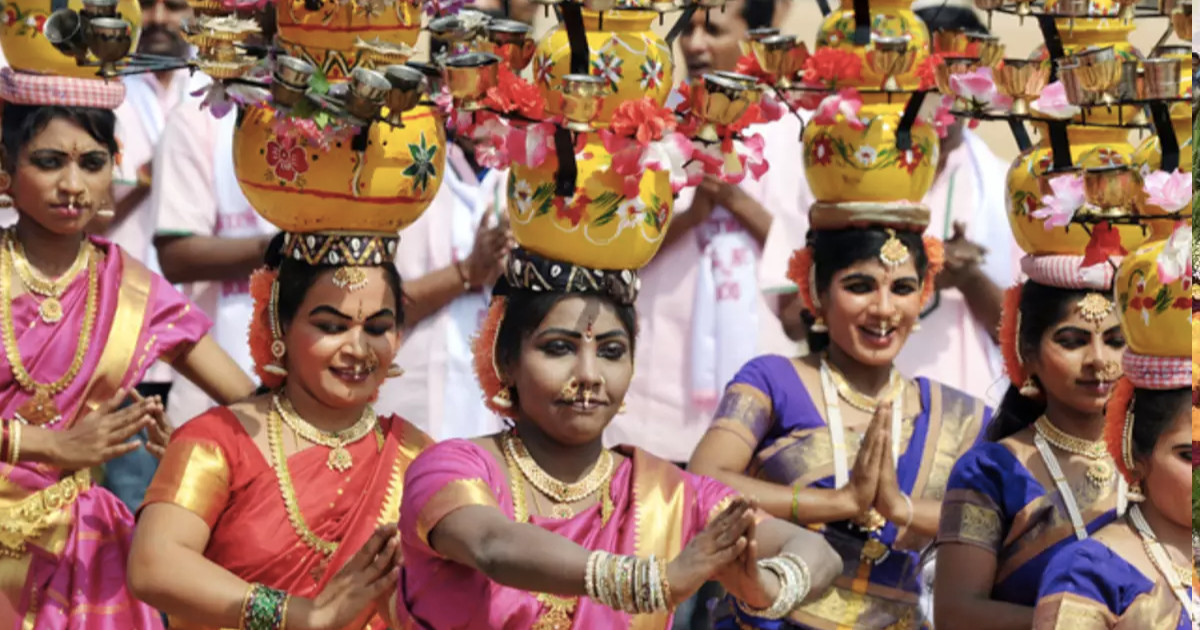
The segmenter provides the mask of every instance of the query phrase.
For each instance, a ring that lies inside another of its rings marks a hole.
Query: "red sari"
[[[287,462],[301,514],[309,529],[322,540],[338,542],[338,548],[328,557],[305,542],[291,524],[275,470],[232,412],[218,407],[192,420],[175,432],[143,504],[175,503],[199,515],[212,530],[204,556],[248,582],[256,582],[306,598],[316,597],[332,577],[366,542],[379,524],[398,522],[403,478],[410,462],[433,440],[409,423],[395,416],[379,418],[379,430],[347,447],[355,464],[342,474],[327,468],[328,447],[313,446],[289,456]],[[171,618],[171,628],[205,630],[209,628]],[[373,629],[386,627],[377,614],[366,626]]]

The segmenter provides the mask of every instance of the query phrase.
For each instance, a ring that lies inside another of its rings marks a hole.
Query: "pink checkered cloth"
[[[1142,355],[1126,350],[1123,357],[1123,367],[1125,375],[1136,387],[1142,389],[1161,390],[1190,388],[1192,383],[1192,369],[1190,356],[1180,357],[1163,357]]]
[[[1040,256],[1026,255],[1021,262],[1022,271],[1029,279],[1040,284],[1063,289],[1107,291],[1111,288],[1116,272],[1116,267],[1122,260],[1117,257],[1110,258],[1112,264],[1100,264],[1085,268],[1081,267],[1084,257],[1077,255],[1050,255]]]
[[[34,74],[16,71],[9,67],[0,68],[0,99],[8,103],[24,105],[52,105],[74,107],[85,107],[114,110],[123,102],[126,90],[123,81]]]

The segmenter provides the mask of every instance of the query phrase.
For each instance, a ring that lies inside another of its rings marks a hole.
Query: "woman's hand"
[[[345,627],[373,606],[384,594],[395,590],[399,574],[398,557],[399,540],[395,524],[378,527],[364,546],[343,566],[306,610],[302,611],[297,627],[310,630],[335,630]]]
[[[872,506],[887,520],[902,526],[908,521],[910,516],[903,492],[899,486],[896,469],[896,465],[891,446],[890,426],[885,422],[883,432],[885,446],[882,451],[877,495]],[[874,423],[883,418],[890,418],[891,412],[891,401],[883,401],[876,407]]]
[[[145,444],[145,449],[157,459],[161,460],[165,453],[173,428],[165,412],[165,408],[160,397],[154,396],[149,399],[143,399],[135,390],[131,390],[131,394],[137,402],[147,400],[152,403],[150,414],[154,421],[150,426],[148,432],[148,438]]]
[[[876,503],[880,485],[882,463],[890,448],[888,421],[890,417],[890,404],[886,408],[886,412],[881,413],[882,405],[875,412],[856,457],[854,466],[850,473],[848,483],[839,490],[852,507],[856,515],[864,513]]]
[[[715,577],[732,596],[753,608],[761,609],[768,608],[774,601],[781,586],[779,579],[772,572],[761,569],[758,565],[758,544],[756,535],[757,527],[753,520],[746,533],[747,543],[745,550],[732,562],[719,572]]]
[[[161,404],[152,399],[136,401],[127,407],[117,410],[126,398],[129,391],[122,389],[59,435],[48,459],[49,463],[62,470],[71,471],[94,467],[133,451],[141,446],[140,441],[127,441],[139,431],[152,425],[156,408],[161,414]]]
[[[681,553],[667,565],[667,576],[671,592],[671,607],[677,606],[692,596],[707,581],[722,568],[736,560],[746,549],[749,543],[747,532],[753,527],[754,519],[752,504],[746,499],[738,497],[697,536],[691,540]]]

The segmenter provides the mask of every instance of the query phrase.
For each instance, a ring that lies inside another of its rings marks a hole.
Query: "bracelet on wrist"
[[[907,508],[907,514],[906,521],[900,531],[905,531],[912,525],[915,515],[915,513],[913,501],[910,496],[906,494],[901,494]]]
[[[799,504],[800,494],[801,488],[800,484],[795,484],[792,491],[791,506],[790,514],[792,522],[798,524],[800,523]]]
[[[462,261],[454,261],[454,267],[462,284],[462,290],[465,292],[471,292],[473,288],[468,278],[465,268],[465,263]]]
[[[291,597],[284,591],[267,587],[259,583],[255,583],[250,585],[243,601],[239,630],[285,630],[288,605]]]
[[[23,427],[23,423],[18,420],[8,420],[6,423],[7,449],[0,453],[3,455],[4,461],[12,466],[16,466],[20,460],[20,451]]]
[[[748,606],[745,602],[738,601],[737,606],[741,611],[753,617],[769,620],[779,620],[791,613],[807,596],[811,588],[811,579],[807,563],[794,554],[785,553],[776,557],[759,560],[759,567],[776,575],[780,581],[780,588],[775,600],[768,608],[758,609]]]
[[[670,587],[667,579],[666,562],[652,555],[648,558],[629,556],[620,556],[603,551],[594,551],[589,555],[585,572],[585,590],[589,598],[607,607],[632,614],[650,614],[670,610]]]

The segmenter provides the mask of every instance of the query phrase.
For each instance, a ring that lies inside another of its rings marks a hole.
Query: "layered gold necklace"
[[[62,417],[53,397],[62,392],[75,380],[81,369],[92,337],[98,306],[98,258],[88,243],[80,250],[85,252],[84,258],[87,262],[87,294],[82,326],[74,355],[65,375],[50,383],[37,383],[23,364],[17,343],[12,308],[12,290],[10,273],[16,266],[14,262],[13,234],[10,229],[3,234],[4,246],[0,248],[0,334],[11,371],[21,389],[33,396],[16,410],[17,419],[35,425],[42,425],[55,422]],[[61,318],[61,304],[59,312]]]
[[[569,519],[576,515],[570,505],[585,500],[606,486],[614,471],[614,458],[611,452],[606,449],[602,451],[600,457],[586,476],[575,483],[567,483],[556,479],[542,469],[528,452],[522,441],[510,431],[502,436],[502,446],[505,456],[534,488],[553,501],[551,516],[560,519]]]
[[[890,400],[903,387],[904,383],[899,371],[892,369],[887,386],[877,397],[872,397],[858,391],[849,383],[844,374],[826,358],[822,358],[822,363],[827,367],[838,395],[842,399],[855,409],[868,413],[874,413],[881,400]]]
[[[282,441],[282,417],[276,403],[268,414],[267,427],[268,444],[271,457],[271,465],[275,473],[285,506],[289,521],[298,537],[309,547],[319,552],[328,558],[338,549],[339,543],[321,538],[310,529],[300,509],[294,485],[289,471]]]
[[[39,317],[47,324],[52,325],[58,323],[63,318],[62,296],[75,278],[87,265],[91,257],[92,248],[86,239],[81,243],[75,259],[67,271],[54,281],[46,277],[29,263],[22,245],[14,238],[7,238],[7,247],[13,262],[13,267],[21,281],[28,291],[43,298],[39,306]]]
[[[326,463],[329,469],[336,472],[343,472],[353,467],[353,458],[345,447],[358,441],[373,431],[377,424],[377,416],[372,407],[368,404],[359,420],[353,425],[343,430],[335,432],[324,431],[307,422],[296,412],[288,399],[276,393],[271,401],[273,409],[296,435],[307,441],[331,449]]]
[[[1061,451],[1082,456],[1090,461],[1086,476],[1090,483],[1097,487],[1103,488],[1108,486],[1115,473],[1113,462],[1104,440],[1089,441],[1066,433],[1050,422],[1046,416],[1042,416],[1034,424],[1035,431],[1048,443]]]

